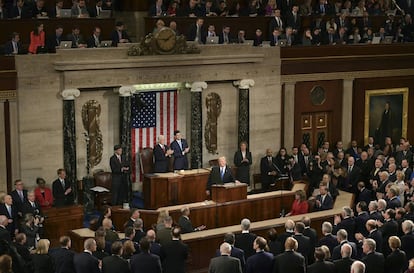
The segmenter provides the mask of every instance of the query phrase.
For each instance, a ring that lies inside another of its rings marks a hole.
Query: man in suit
[[[345,180],[345,184],[342,186],[344,190],[357,193],[357,185],[359,181],[360,170],[355,164],[355,158],[349,155],[348,160],[347,171],[347,175]]]
[[[130,261],[131,271],[133,273],[161,273],[162,269],[160,260],[159,256],[150,253],[150,242],[147,237],[143,237],[140,242],[140,248],[141,252],[133,256]]]
[[[360,156],[358,152],[358,147],[357,142],[356,140],[352,140],[351,143],[351,147],[347,149],[346,154],[349,154],[351,156],[355,159],[355,161],[360,158]]]
[[[355,221],[353,216],[353,212],[351,208],[347,206],[344,206],[341,211],[341,215],[335,215],[334,220],[334,225],[333,234],[337,234],[338,230],[343,229],[347,231],[349,239],[354,242],[355,226]]]
[[[126,222],[125,221],[124,228],[129,227],[133,227],[134,223],[140,218],[140,214],[139,209],[135,208],[130,209],[129,218]]]
[[[27,199],[22,206],[22,214],[24,215],[28,213],[29,213],[36,217],[43,217],[42,211],[40,206],[38,202],[36,202],[35,197],[35,193],[32,191],[31,191],[27,193]]]
[[[274,264],[274,273],[281,273],[285,272],[294,273],[304,273],[306,269],[305,262],[305,258],[300,254],[296,252],[298,247],[298,243],[295,238],[290,237],[286,239],[285,246],[285,252],[276,256]]]
[[[242,249],[244,252],[246,260],[247,259],[254,254],[253,243],[257,236],[249,231],[251,223],[249,219],[245,218],[241,221],[241,233],[236,235],[235,238],[235,247]]]
[[[245,258],[244,251],[241,249],[234,246],[235,241],[235,237],[234,233],[226,233],[224,236],[224,243],[228,243],[231,247],[230,256],[235,258],[239,259],[242,270],[243,271],[244,271],[245,265]],[[219,248],[216,252],[216,256],[218,257],[222,254],[221,253]]]
[[[230,167],[227,166],[227,162],[225,157],[219,157],[218,162],[218,166],[214,166],[210,172],[206,187],[206,195],[210,197],[211,191],[210,193],[212,184],[222,185],[226,183],[238,182],[238,181],[234,179],[231,171]]]
[[[174,132],[174,140],[170,145],[170,149],[172,149],[174,153],[173,152],[174,160],[174,170],[184,170],[188,169],[188,163],[187,154],[188,154],[190,150],[188,144],[186,140],[182,138],[181,132],[177,130],[175,131]]]
[[[72,32],[66,36],[66,40],[71,41],[72,41],[72,48],[83,48],[87,47],[87,45],[84,40],[82,35],[80,33],[80,28],[78,25],[74,25],[72,28]]]
[[[365,273],[366,271],[365,272],[366,267],[364,263],[360,261],[355,261],[351,266],[351,271],[349,272],[354,273]]]
[[[353,242],[348,241],[348,234],[346,230],[344,229],[340,229],[337,233],[337,240],[339,243],[339,245],[334,248],[332,252],[332,260],[337,260],[341,258],[341,253],[340,255],[342,245],[347,244],[349,244],[352,248],[352,258],[355,259],[358,257],[357,248],[356,244]]]
[[[111,187],[112,199],[112,205],[121,205],[125,201],[127,201],[128,197],[128,189],[127,172],[129,171],[129,167],[123,154],[122,145],[114,145],[114,155],[111,156],[110,160],[110,164],[112,175],[112,183]]]
[[[205,227],[204,225],[194,228],[189,217],[190,213],[190,208],[187,206],[184,207],[180,209],[182,214],[179,219],[178,224],[181,228],[181,233],[188,233],[196,231],[200,231],[205,229]]]
[[[277,166],[275,160],[273,156],[273,152],[270,148],[266,148],[266,156],[261,159],[260,167],[261,171],[261,176],[262,190],[267,191],[270,187],[271,184],[274,184],[278,175]]]
[[[326,245],[329,249],[331,254],[332,252],[333,254],[333,250],[338,244],[337,238],[333,235],[332,236],[332,232],[333,228],[331,223],[329,222],[323,222],[322,227],[322,232],[323,236],[319,241],[317,245],[318,246]]]
[[[59,240],[60,244],[60,248],[52,249],[49,253],[49,254],[53,259],[55,267],[56,273],[74,273],[76,272],[74,266],[74,260],[75,252],[71,250],[70,251],[71,245],[71,240],[69,236],[61,236]]]
[[[93,18],[99,17],[103,9],[102,6],[103,3],[102,0],[96,0],[94,6],[88,10],[89,12],[90,17]]]
[[[235,258],[230,255],[232,249],[231,245],[225,242],[220,245],[220,256],[212,258],[210,262],[208,272],[211,273],[230,273],[228,272],[237,273],[242,273],[243,271],[239,259]]]
[[[9,220],[6,215],[0,215],[0,240],[4,240],[10,243],[12,242],[11,235],[8,229],[7,228],[9,222],[7,221]]]
[[[143,223],[142,219],[138,218],[133,224],[133,228],[135,232],[134,238],[132,240],[137,243],[141,240],[140,239],[146,236],[146,234],[143,228]]]
[[[386,258],[391,252],[388,242],[389,237],[393,236],[398,234],[398,224],[395,220],[395,210],[391,209],[387,209],[383,214],[384,218],[384,222],[380,228],[380,229],[382,236],[382,252]]]
[[[258,236],[254,241],[253,246],[254,251],[255,249],[255,254],[249,257],[246,262],[246,273],[272,273],[274,265],[274,257],[272,253],[266,252],[264,251],[267,245],[267,241],[262,237]]]
[[[61,42],[63,38],[62,33],[63,35],[63,28],[61,25],[57,25],[55,28],[55,33],[52,35],[48,36],[46,42],[46,46],[48,50],[49,53],[56,53],[56,49],[59,48]]]
[[[22,266],[23,266],[25,270],[24,272],[32,272],[33,270],[33,265],[32,256],[26,242],[27,242],[27,238],[25,233],[19,233],[17,234],[16,235],[15,241],[13,244],[17,252],[21,257],[22,261]],[[74,270],[73,273],[75,273]]]
[[[375,250],[379,252],[382,252],[382,243],[383,245],[382,233],[377,228],[377,224],[375,220],[371,219],[370,219],[366,222],[366,226],[365,224],[368,234],[366,235],[366,239],[367,238],[373,239],[376,243],[376,248]],[[359,233],[356,233],[355,236],[359,243],[362,245],[364,238],[363,234]]]
[[[234,160],[234,164],[237,168],[237,180],[238,180],[249,185],[250,185],[250,167],[252,164],[252,156],[250,151],[248,151],[248,147],[247,142],[243,141],[240,144],[240,148],[236,153],[235,151]]]
[[[305,259],[305,263],[309,265],[309,260],[311,252],[311,242],[309,237],[303,235],[304,229],[305,229],[305,225],[301,222],[297,222],[295,225],[295,234],[293,235],[293,239],[294,237],[298,243],[298,245],[297,252],[301,254]]]
[[[298,5],[294,3],[292,8],[291,12],[288,13],[287,18],[287,25],[291,27],[292,27],[293,32],[294,34],[298,34],[301,30],[301,18],[298,11],[299,11],[299,7]]]
[[[401,250],[402,250],[406,253],[406,257],[408,261],[414,257],[414,233],[413,235],[414,223],[410,220],[405,220],[402,224],[402,230],[404,234],[401,238]]]
[[[124,28],[124,23],[120,21],[119,20],[116,24],[114,31],[111,34],[112,45],[113,47],[117,47],[119,43],[129,43],[130,41],[129,35],[127,33]]]
[[[0,204],[0,215],[4,215],[8,218],[8,222],[7,226],[5,226],[9,232],[11,237],[14,238],[14,237],[18,230],[18,213],[17,209],[13,204],[13,200],[11,196],[9,195],[5,195],[4,199],[4,203]]]
[[[270,20],[269,25],[269,36],[272,37],[272,33],[274,29],[279,29],[281,32],[284,28],[284,24],[283,20],[281,16],[281,11],[280,9],[276,9],[274,12],[274,17]]]
[[[62,0],[57,0],[55,6],[50,10],[49,15],[50,18],[60,18],[61,16],[61,10],[63,9],[64,1]]]
[[[196,43],[201,44],[205,44],[206,42],[207,31],[205,30],[204,23],[204,19],[202,18],[197,18],[196,22],[190,25],[189,30],[187,37],[188,42],[189,41],[193,41]]]
[[[305,226],[304,230],[303,231],[303,235],[309,237],[310,241],[310,249],[311,251],[309,255],[309,264],[310,264],[314,262],[314,252],[317,241],[318,235],[317,237],[317,233],[315,229],[311,228],[310,223],[311,225],[311,221],[310,217],[306,216],[304,216],[301,221]]]
[[[285,232],[277,236],[277,240],[281,242],[282,246],[283,251],[284,250],[284,246],[287,238],[290,237],[292,237],[294,235],[295,223],[293,220],[289,219],[285,222]]]
[[[73,196],[71,184],[71,181],[67,180],[66,179],[66,173],[65,169],[61,168],[57,170],[57,173],[58,177],[52,184],[52,188],[54,200],[54,203],[56,207],[63,207],[61,206],[71,205],[73,202]]]
[[[358,184],[357,189],[358,187],[358,197],[356,200],[357,203],[364,202],[365,204],[369,204],[373,199],[373,192],[365,187],[365,183],[363,181],[359,181]]]
[[[173,221],[171,217],[169,216],[164,219],[164,227],[160,229],[157,230],[156,235],[160,244],[163,245],[164,245],[172,240],[172,233],[171,235]]]
[[[100,47],[101,39],[101,28],[97,27],[94,27],[93,33],[91,37],[87,40],[87,47],[90,48],[95,48]]]
[[[22,212],[24,203],[27,201],[27,191],[28,190],[24,189],[24,184],[22,180],[20,179],[18,179],[14,181],[15,188],[10,194],[12,197],[13,201],[13,205],[16,207],[19,217],[21,217],[23,216]]]
[[[165,143],[165,138],[163,135],[159,135],[158,138],[158,142],[155,146],[153,150],[154,162],[154,173],[164,173],[169,171],[169,162],[171,157],[174,152],[173,150],[169,149],[169,148]]]
[[[178,226],[172,229],[172,240],[166,244],[162,244],[161,249],[161,256],[163,272],[166,273],[186,273],[186,262],[188,255],[188,246],[181,241],[181,230]]]
[[[5,43],[4,50],[5,55],[13,55],[22,54],[22,52],[20,40],[20,34],[16,32],[13,32],[11,40]]]
[[[89,14],[89,12],[86,6],[85,0],[79,0],[77,4],[75,3],[76,4],[72,7],[71,12],[72,17],[81,18],[86,18],[90,17]]]
[[[341,246],[341,259],[335,260],[334,263],[335,272],[338,273],[349,273],[351,268],[351,266],[355,260],[351,258],[352,252],[352,247],[348,244],[346,243]]]
[[[321,193],[316,196],[315,209],[317,211],[328,210],[333,208],[333,200],[332,198],[328,193],[326,184],[320,183],[319,188],[320,192]]]
[[[32,14],[30,8],[24,4],[24,0],[17,0],[16,4],[17,5],[12,7],[9,13],[9,17],[15,19],[27,19],[32,17]]]
[[[393,186],[389,188],[386,194],[387,198],[388,196],[387,203],[387,209],[394,209],[394,210],[400,207],[402,207],[400,199],[398,197],[397,191],[399,191],[399,190],[398,186],[394,185]]]
[[[102,260],[102,272],[107,273],[130,273],[129,265],[128,261],[124,260],[121,256],[123,251],[123,246],[121,241],[117,241],[112,244],[111,249],[112,255],[110,256],[104,257]]]
[[[149,248],[150,253],[156,255],[160,257],[161,255],[161,245],[155,240],[157,239],[156,234],[154,230],[151,229],[147,231],[146,236],[150,242],[150,250]],[[141,239],[145,237],[144,235]]]
[[[368,233],[368,232],[366,228],[366,223],[369,219],[368,211],[367,213],[368,208],[367,204],[363,201],[356,203],[356,208],[357,216],[353,219],[355,219],[355,233],[360,233],[364,235],[365,237]]]
[[[99,266],[99,260],[92,255],[92,253],[96,251],[96,242],[93,238],[89,238],[85,240],[84,245],[84,251],[81,253],[75,255],[73,259],[75,269],[76,273],[99,273],[101,272]]]
[[[219,44],[229,44],[233,42],[233,37],[231,35],[230,30],[231,32],[230,26],[226,25],[224,25],[221,32],[218,34],[219,38]]]
[[[384,266],[385,262],[384,255],[381,253],[375,251],[376,245],[375,241],[372,239],[365,239],[363,245],[363,253],[366,255],[362,258],[362,262],[365,264],[366,268],[366,273],[384,273]]]

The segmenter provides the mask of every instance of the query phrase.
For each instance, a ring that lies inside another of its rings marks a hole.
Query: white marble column
[[[203,135],[202,124],[202,91],[208,87],[207,82],[194,82],[192,83],[187,83],[186,86],[191,92],[191,141],[190,145],[191,159],[191,164],[190,162],[191,169],[201,168],[203,163],[202,158],[202,139]]]
[[[233,82],[234,86],[237,86],[239,90],[238,95],[239,93],[238,110],[238,144],[243,141],[246,141],[249,145],[250,135],[250,102],[249,95],[250,87],[254,87],[255,83],[253,79],[241,79],[243,80]]]
[[[286,84],[285,82],[284,95],[284,142],[283,146],[285,147],[289,150],[290,148],[294,146],[294,123],[295,95],[295,86],[296,82],[287,82]]]
[[[77,167],[76,144],[76,125],[75,98],[80,97],[80,91],[77,89],[64,89],[61,93],[63,100],[63,142],[64,162],[64,166],[63,166],[66,171],[67,180],[71,181],[72,185],[73,194],[75,203],[78,201],[77,196]]]
[[[352,138],[352,120],[353,92],[353,80],[355,79],[344,79],[343,82],[343,87],[342,110],[342,141],[344,144],[344,146],[346,146],[351,142]]]

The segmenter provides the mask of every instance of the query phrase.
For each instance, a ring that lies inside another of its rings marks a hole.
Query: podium
[[[247,184],[243,183],[239,184],[233,183],[226,183],[222,185],[212,185],[211,192],[211,194],[212,200],[218,203],[223,203],[231,201],[242,200],[247,199]]]

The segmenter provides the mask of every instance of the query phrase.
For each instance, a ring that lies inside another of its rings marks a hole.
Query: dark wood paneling
[[[333,80],[329,81],[321,81],[297,82],[295,86],[295,116],[294,120],[295,124],[294,142],[296,145],[300,145],[302,141],[301,134],[301,117],[302,113],[327,112],[331,112],[332,119],[329,122],[329,128],[328,139],[331,143],[341,139],[342,129],[341,131],[342,125],[341,119],[342,115],[342,106],[343,84],[342,80]],[[313,105],[310,98],[310,92],[313,87],[318,85],[325,89],[326,93],[326,101],[321,105]]]
[[[207,27],[210,24],[215,25],[216,33],[220,32],[223,26],[230,26],[232,35],[236,35],[237,31],[242,29],[246,31],[246,37],[249,39],[253,39],[257,28],[260,28],[263,32],[265,41],[268,39],[269,29],[269,23],[272,17],[260,17],[206,17],[204,23]],[[145,32],[149,33],[153,31],[155,24],[158,19],[163,19],[167,26],[170,21],[176,21],[178,30],[185,35],[188,33],[189,26],[195,22],[195,18],[183,17],[147,17],[145,20]],[[386,16],[372,16],[371,18],[374,29],[378,29],[382,25],[385,20]],[[313,16],[302,16],[302,30],[310,26],[313,19]],[[330,18],[325,16],[324,20],[328,20]]]
[[[150,2],[154,2],[155,1],[147,0],[122,0],[121,3],[121,9],[124,11],[147,11],[149,10]],[[121,0],[117,0],[119,1]]]
[[[115,25],[115,19],[113,18],[104,19],[88,18],[73,19],[71,18],[62,18],[60,19],[46,19],[40,20],[44,25],[46,35],[50,35],[54,34],[56,26],[61,25],[64,30],[64,37],[68,34],[70,34],[74,25],[78,25],[84,38],[87,39],[92,33],[93,27],[98,26],[102,28],[102,37],[105,39],[109,39]],[[4,44],[6,41],[10,40],[12,32],[16,32],[20,33],[21,42],[24,44],[30,44],[30,32],[35,28],[36,21],[31,19],[22,19],[20,20],[0,20],[0,29],[3,29],[0,33],[0,44]]]
[[[84,214],[82,206],[69,206],[71,207],[55,208],[51,208],[43,211],[46,218],[44,225],[45,231],[45,237],[49,239],[53,246],[57,246],[59,241],[59,237],[68,233],[68,231],[82,227],[83,225]]]
[[[365,103],[365,90],[400,88],[409,87],[408,118],[408,122],[407,135],[408,139],[412,142],[414,138],[414,127],[412,126],[414,111],[413,107],[409,107],[414,105],[414,77],[386,77],[384,78],[380,78],[358,79],[354,80],[353,103],[353,111],[352,134],[352,138],[357,140],[359,145],[364,145],[364,125]]]
[[[14,56],[0,56],[0,66],[2,71],[11,70],[15,70],[15,63]]]
[[[0,71],[0,90],[16,90],[17,86],[17,72],[15,71]]]
[[[282,60],[281,65],[281,74],[284,75],[305,74],[322,73],[345,72],[358,70],[359,71],[381,70],[386,69],[407,69],[412,68],[414,61],[414,53],[413,55],[397,56],[383,56],[361,57],[339,58],[323,58],[313,59],[291,60]]]

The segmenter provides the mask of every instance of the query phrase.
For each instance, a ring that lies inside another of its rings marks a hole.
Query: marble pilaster
[[[238,143],[244,141],[249,143],[250,136],[249,131],[250,133],[250,111],[249,102],[250,104],[249,95],[250,87],[253,87],[255,83],[253,79],[245,79],[238,81],[234,82],[234,86],[238,86],[239,92],[238,115]]]
[[[201,168],[203,160],[202,155],[202,139],[203,135],[202,124],[202,91],[208,87],[207,82],[195,82],[191,83],[187,83],[186,87],[190,89],[191,93],[191,145],[190,149],[191,155],[191,169]]]
[[[344,144],[350,143],[352,139],[352,108],[353,102],[352,104],[353,98],[353,79],[344,79],[343,82],[343,88],[342,111],[342,140]]]
[[[294,120],[295,98],[295,82],[287,82],[286,84],[285,82],[284,95],[284,141],[283,146],[286,147],[293,147],[294,145],[294,124],[293,120]]]
[[[61,93],[63,100],[63,142],[64,164],[64,168],[66,171],[67,180],[71,181],[72,187],[75,203],[79,202],[78,201],[77,191],[78,186],[77,179],[77,168],[76,145],[76,135],[75,116],[76,118],[75,109],[75,98],[80,96],[80,91],[77,89],[64,89]]]

